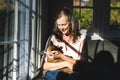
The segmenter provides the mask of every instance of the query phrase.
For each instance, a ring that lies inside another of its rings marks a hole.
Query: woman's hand
[[[73,70],[73,66],[75,65],[69,62],[65,61],[65,63],[66,67],[67,67],[71,70]]]

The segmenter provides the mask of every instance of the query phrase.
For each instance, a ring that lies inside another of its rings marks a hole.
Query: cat
[[[47,50],[48,52],[55,51],[61,51],[59,52],[63,53],[61,49],[61,48],[58,47],[54,45],[49,45],[51,46],[48,46]],[[60,58],[47,58],[47,61],[53,63],[54,63],[63,61],[65,61]],[[65,68],[58,69],[64,72],[70,74],[74,72],[67,67],[63,67]]]

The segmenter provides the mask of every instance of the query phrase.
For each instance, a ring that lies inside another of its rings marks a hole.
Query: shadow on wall
[[[95,41],[90,41],[89,44],[88,49],[89,47],[89,54],[91,58],[91,61],[86,64],[85,64],[81,62],[76,63],[76,66],[75,64],[74,68],[76,71],[80,71],[80,73],[82,73],[84,79],[82,80],[120,80],[120,63],[119,65],[120,61],[120,49],[119,45],[120,47],[119,43],[116,43],[116,44],[108,40],[101,41],[99,40],[93,40]]]
[[[106,50],[102,50],[100,51],[96,54],[95,54],[93,63],[98,64],[106,64],[104,65],[114,64],[114,59],[111,52]]]

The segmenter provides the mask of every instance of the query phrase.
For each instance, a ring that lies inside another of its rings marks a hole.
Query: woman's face
[[[62,16],[61,18],[57,19],[57,25],[59,29],[62,33],[64,35],[69,35],[70,31],[70,24],[68,20],[68,17],[66,16]]]

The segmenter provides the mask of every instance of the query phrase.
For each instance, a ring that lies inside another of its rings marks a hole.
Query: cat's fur
[[[61,52],[62,54],[62,50],[59,48],[53,45],[51,45],[47,48],[48,49],[46,50],[50,52],[56,50]],[[53,63],[64,61],[60,58],[51,58],[53,59],[48,58],[47,61]],[[64,72],[69,74],[73,72],[73,71],[68,68],[69,67],[65,67],[60,69],[61,70]]]

